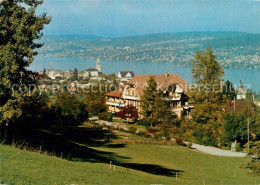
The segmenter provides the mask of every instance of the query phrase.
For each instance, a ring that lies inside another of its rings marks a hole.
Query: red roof
[[[105,95],[105,96],[116,97],[120,98],[122,94],[122,90],[120,89],[116,89],[118,90],[110,92],[106,94]]]
[[[135,85],[135,86],[140,96],[143,94],[143,90],[147,87],[145,85],[151,76],[154,76],[157,83],[157,86],[163,89],[166,89],[168,86],[173,84],[180,85],[183,90],[187,93],[189,89],[189,84],[177,74],[169,74],[167,75],[164,74],[160,75],[137,75],[127,82],[127,84],[131,85]]]

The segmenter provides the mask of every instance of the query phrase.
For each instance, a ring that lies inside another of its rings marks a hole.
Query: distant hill
[[[99,57],[103,60],[121,61],[130,62],[149,62],[172,63],[177,63],[181,65],[191,65],[191,60],[197,50],[201,51],[210,46],[212,47],[221,65],[228,68],[253,69],[260,69],[260,34],[255,34],[240,32],[184,32],[180,33],[159,33],[125,37],[109,38],[91,35],[44,36],[41,42],[45,42],[45,46],[39,50],[40,55],[47,56],[55,56],[64,57],[83,58],[93,60],[97,57]]]
[[[45,35],[47,36],[43,36],[48,39],[59,38],[77,38],[92,39],[100,39],[104,37],[93,35]]]

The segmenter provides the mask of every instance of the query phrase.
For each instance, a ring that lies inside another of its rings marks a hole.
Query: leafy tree
[[[56,114],[58,121],[61,125],[62,128],[65,125],[63,124],[70,125],[77,125],[84,121],[88,119],[88,113],[86,107],[86,105],[79,100],[78,99],[75,95],[70,95],[66,93],[61,93],[56,95],[52,105]]]
[[[112,81],[115,81],[117,77],[115,73],[113,73],[108,75],[107,74],[107,78]]]
[[[129,105],[121,108],[120,107],[120,111],[116,114],[122,119],[127,120],[131,120],[135,122],[138,120],[139,116],[138,114],[138,110],[136,109],[137,108],[131,105]]]
[[[209,145],[220,145],[223,131],[223,127],[222,123],[224,111],[223,110],[224,103],[226,103],[226,99],[224,95],[221,91],[221,86],[222,76],[224,73],[219,64],[216,60],[216,56],[214,55],[211,47],[202,52],[202,53],[197,51],[195,56],[193,60],[192,74],[197,87],[193,90],[192,95],[194,97],[195,107],[194,111],[192,113],[192,118],[195,122],[193,135],[198,143]]]
[[[106,87],[109,87],[103,84],[99,84],[99,85],[90,86],[86,89],[83,91],[85,92],[83,96],[83,101],[86,105],[87,106],[87,110],[91,116],[98,116],[99,114],[100,113],[105,112],[107,108],[104,102],[105,102],[105,97],[104,95],[106,91]],[[112,88],[111,90],[113,90]]]
[[[195,56],[193,60],[192,61],[193,64],[192,69],[192,75],[195,82],[198,88],[198,93],[202,95],[201,98],[202,100],[210,98],[210,95],[221,92],[220,91],[220,86],[224,72],[220,65],[216,60],[216,56],[214,55],[211,47],[202,52],[197,51]]]
[[[40,39],[42,35],[41,31],[44,29],[44,25],[49,23],[50,19],[44,14],[40,15],[36,15],[36,8],[44,2],[41,0],[4,0],[0,2],[0,79],[0,124],[11,124],[22,114],[22,110],[18,103],[23,102],[25,94],[18,92],[25,89],[20,87],[21,83],[27,85],[35,82],[35,74],[26,68],[33,62],[34,58],[37,54],[36,50],[44,45],[34,41]],[[16,91],[16,94],[11,92]],[[12,85],[17,84],[16,87]]]
[[[223,138],[224,136],[224,140],[228,145],[232,142],[236,140],[240,143],[244,145],[247,141],[247,115],[245,114],[239,114],[231,113],[233,114],[228,114],[224,116],[224,133]]]

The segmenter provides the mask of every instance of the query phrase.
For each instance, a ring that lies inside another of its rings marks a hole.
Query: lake
[[[101,71],[106,74],[116,73],[116,74],[120,71],[134,71],[135,74],[162,74],[166,71],[169,73],[178,74],[189,83],[193,83],[192,82],[191,66],[180,66],[176,64],[154,63],[139,63],[135,62],[129,63],[125,62],[101,61]],[[51,68],[56,69],[60,69],[64,71],[76,68],[81,71],[85,70],[89,68],[96,68],[96,61],[87,60],[83,59],[67,58],[59,57],[40,57],[38,56],[29,68],[30,69],[36,71],[43,70],[44,68],[49,69]],[[252,70],[230,69],[224,69],[225,73],[224,79],[229,80],[233,83],[235,87],[238,87],[239,81],[242,80],[243,84],[249,85],[254,91],[259,92],[260,90],[260,70]]]

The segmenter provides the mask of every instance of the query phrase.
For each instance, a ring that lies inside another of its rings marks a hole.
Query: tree
[[[137,108],[131,105],[127,105],[129,106],[121,107],[119,112],[117,114],[120,118],[129,121],[127,120],[131,120],[135,122],[137,121],[139,117],[138,112],[138,110],[136,109]]]
[[[252,90],[251,89],[247,89],[246,92],[245,96],[246,94],[246,100],[253,102],[254,100],[254,94]]]
[[[193,61],[192,74],[197,87],[192,93],[193,98],[194,96],[195,108],[192,113],[192,118],[195,122],[194,135],[196,142],[203,144],[210,145],[221,145],[221,139],[223,131],[223,121],[222,121],[224,113],[223,108],[225,102],[226,104],[226,99],[224,95],[221,91],[221,87],[222,77],[224,72],[217,61],[216,62],[216,57],[213,52],[211,47],[202,52],[197,51]]]
[[[86,107],[86,105],[80,101],[79,101],[75,95],[70,95],[66,93],[61,93],[56,95],[52,105],[57,116],[59,120],[57,121],[61,124],[61,128],[65,124],[69,126],[72,125],[78,125],[82,122],[88,119],[88,113]]]
[[[228,80],[227,80],[224,85],[223,88],[223,93],[226,95],[227,99],[231,100],[235,98],[236,97],[236,93],[232,83]]]
[[[75,68],[73,74],[74,80],[77,81],[78,79],[78,72],[77,68]]]
[[[36,15],[36,8],[44,2],[41,0],[4,0],[0,2],[0,75],[0,124],[10,124],[21,115],[22,111],[18,105],[23,99],[24,93],[18,92],[26,88],[20,88],[21,83],[26,85],[35,83],[35,74],[26,68],[33,62],[34,58],[38,53],[34,50],[43,46],[43,43],[34,42],[42,37],[41,31],[45,28],[43,27],[50,22],[50,18],[45,15],[47,14]]]
[[[210,95],[210,94],[218,92],[220,92],[222,77],[224,73],[223,69],[221,68],[219,64],[216,60],[216,56],[214,55],[211,47],[210,47],[203,52],[201,52],[197,51],[195,56],[193,60],[192,61],[193,64],[192,69],[192,75],[194,80],[197,85],[199,91],[197,92],[203,95],[202,99],[208,99]]]
[[[148,84],[146,88],[144,89],[144,93],[142,97],[141,98],[141,113],[143,117],[143,119],[150,123],[151,127],[152,126],[156,124],[162,123],[169,114],[167,114],[169,109],[168,102],[164,100],[163,94],[162,92],[157,90],[157,84],[155,80],[154,76],[151,76],[148,81],[147,84]]]
[[[248,115],[244,114],[239,114],[231,113],[233,114],[228,114],[224,116],[224,132],[223,139],[224,137],[224,142],[228,145],[232,142],[236,140],[243,145],[247,142],[247,119]]]
[[[46,73],[46,68],[44,68],[43,70],[43,74],[45,77]]]
[[[250,153],[251,161],[245,165],[245,168],[249,169],[251,173],[252,174],[256,176],[260,176],[260,143],[259,141],[255,143],[254,144],[254,145],[250,151]]]

